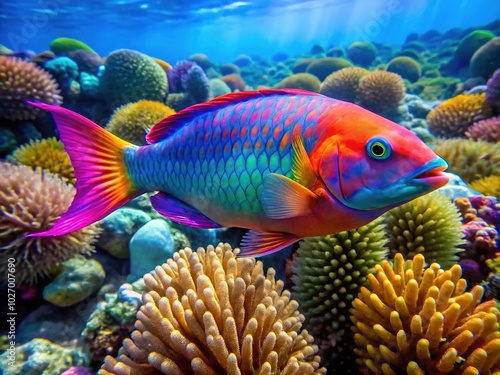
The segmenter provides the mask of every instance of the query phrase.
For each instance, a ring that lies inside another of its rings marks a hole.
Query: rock
[[[468,197],[480,195],[480,193],[470,188],[464,180],[460,176],[450,173],[446,173],[450,178],[449,182],[444,186],[436,190],[444,194],[448,197],[453,201],[457,198],[464,197]]]
[[[121,259],[127,259],[130,257],[129,250],[129,242],[135,232],[146,223],[151,220],[151,217],[146,213],[138,209],[122,207],[101,220],[103,231],[98,241],[98,245],[112,255]]]
[[[60,307],[65,307],[73,305],[84,300],[97,291],[103,282],[105,277],[105,272],[100,263],[92,259],[88,259],[83,257],[77,256],[62,263],[62,271],[56,279],[45,287],[43,293],[44,299]]]
[[[170,231],[170,228],[166,221],[161,219],[155,219],[150,221],[140,228],[133,236],[129,243],[130,253],[130,268],[131,272],[127,278],[128,281],[134,281],[151,271],[158,265],[163,264],[168,258],[172,257],[175,250],[175,244]]]
[[[11,352],[8,350],[0,356],[0,367],[3,371],[3,375],[59,375],[73,366],[82,366],[86,365],[86,359],[80,351],[69,348],[65,348],[44,339],[35,339],[25,344],[17,347]],[[12,359],[15,364],[13,366],[8,365]]]
[[[406,94],[404,101],[408,107],[408,111],[415,117],[422,119],[425,119],[427,115],[431,110],[431,106],[424,101],[417,95]]]

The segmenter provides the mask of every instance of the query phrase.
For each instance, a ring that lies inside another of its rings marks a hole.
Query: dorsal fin
[[[213,99],[207,102],[196,104],[180,111],[162,120],[153,126],[146,137],[146,141],[150,144],[159,142],[167,138],[187,123],[197,116],[201,114],[220,109],[230,105],[247,101],[252,99],[275,95],[298,95],[321,96],[320,94],[304,90],[294,89],[265,89],[261,90],[230,93]]]

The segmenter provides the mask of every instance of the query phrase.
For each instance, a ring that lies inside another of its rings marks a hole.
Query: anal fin
[[[221,228],[222,226],[212,220],[193,207],[168,194],[160,192],[150,198],[153,208],[163,216],[177,223],[197,228],[210,229],[217,228]]]
[[[244,257],[257,257],[271,254],[280,250],[300,240],[302,238],[292,234],[283,232],[270,232],[251,230],[244,235],[240,245],[241,252],[237,256]]]

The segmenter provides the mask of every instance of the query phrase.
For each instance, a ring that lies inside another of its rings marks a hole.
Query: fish
[[[100,220],[132,199],[147,192],[156,192],[150,199],[153,208],[166,218],[181,224],[198,228],[240,227],[248,230],[241,240],[239,256],[258,257],[276,252],[306,237],[323,236],[357,228],[374,220],[388,210],[445,185],[449,178],[444,172],[449,166],[412,132],[393,122],[352,103],[341,101],[316,93],[295,89],[265,89],[227,94],[187,108],[155,124],[146,136],[147,146],[137,146],[119,138],[83,116],[60,106],[31,101],[30,104],[50,112],[54,119],[62,142],[74,168],[76,180],[76,193],[70,206],[50,229],[30,236],[60,236],[82,228]]]

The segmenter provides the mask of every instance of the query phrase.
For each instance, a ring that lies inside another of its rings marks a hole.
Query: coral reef
[[[319,347],[323,365],[330,369],[343,369],[344,373],[355,368],[354,355],[352,351],[353,341],[349,328],[349,319],[352,302],[359,291],[360,286],[365,285],[367,275],[373,272],[375,265],[383,261],[387,253],[385,245],[387,241],[383,219],[379,218],[367,225],[357,229],[327,236],[307,238],[301,242],[292,265],[293,296],[299,302],[299,309],[306,317],[305,326],[314,337]]]
[[[432,110],[427,116],[427,120],[429,129],[435,136],[447,138],[460,137],[465,137],[465,133],[469,127],[476,121],[489,115],[489,110],[487,105],[485,105],[485,93],[471,95],[461,94],[445,101]]]
[[[48,71],[57,81],[61,86],[69,86],[70,82],[78,77],[78,70],[79,68],[76,62],[74,62],[71,58],[64,56],[60,56],[62,57],[57,57],[48,61],[44,65],[44,69]]]
[[[143,296],[143,303],[137,315],[136,330],[132,334],[132,339],[126,339],[117,359],[108,356],[98,374],[162,374],[219,374],[223,373],[246,374],[282,373],[319,374],[325,371],[319,368],[319,356],[315,356],[317,349],[312,343],[313,339],[305,330],[299,331],[304,318],[297,310],[297,303],[290,299],[290,293],[283,290],[283,281],[275,282],[273,269],[269,269],[265,277],[261,262],[248,258],[236,258],[237,251],[232,251],[229,245],[220,245],[216,247],[200,248],[195,252],[188,248],[180,251],[164,264],[145,276],[144,280],[150,291]]]
[[[104,72],[100,77],[100,81],[99,90],[102,97],[110,106],[113,109],[121,105],[142,100],[147,100],[163,102],[168,89],[167,77],[163,69],[149,57],[139,52],[125,49],[121,49],[111,53],[106,59]]]
[[[137,102],[127,104],[116,109],[106,126],[107,130],[121,138],[137,145],[146,145],[145,136],[152,126],[167,117],[175,113],[173,109],[159,102],[146,100],[142,100]]]
[[[359,356],[358,363],[362,373],[394,374],[399,373],[437,375],[447,373],[476,374],[489,374],[500,370],[500,336],[499,327],[500,313],[494,300],[480,303],[484,293],[484,287],[476,286],[469,292],[465,292],[467,285],[466,279],[461,279],[461,268],[457,264],[445,272],[438,264],[433,262],[424,272],[425,260],[423,255],[419,254],[406,264],[401,254],[396,254],[393,265],[386,261],[375,267],[375,274],[368,274],[370,284],[368,288],[363,287],[353,304],[352,322],[356,325],[353,330],[356,344],[355,352]]]
[[[385,71],[374,71],[360,78],[358,89],[358,96],[359,104],[364,107],[379,114],[385,114],[396,109],[405,96],[405,87],[403,79],[397,74]]]
[[[407,56],[401,56],[393,59],[389,62],[386,68],[387,71],[392,72],[398,74],[403,78],[408,80],[413,83],[419,79],[421,75],[421,68],[419,63],[412,58]]]
[[[66,181],[74,185],[75,181],[74,170],[72,166],[68,155],[64,149],[62,142],[54,137],[50,138],[37,140],[32,140],[28,143],[16,149],[7,159],[9,161],[16,164],[20,164],[32,167],[34,169],[38,167],[48,171],[62,178]]]
[[[327,76],[336,71],[349,66],[352,66],[352,63],[347,60],[343,58],[322,58],[318,59],[315,59],[309,63],[305,72],[315,75],[322,82]]]
[[[480,140],[493,143],[500,142],[500,116],[497,116],[476,122],[471,125],[465,133],[466,136],[475,140]]]
[[[56,56],[60,56],[67,55],[71,52],[79,50],[83,50],[97,54],[93,49],[83,42],[76,39],[70,38],[61,37],[53,40],[50,44],[50,49]]]
[[[457,263],[458,259],[457,253],[464,250],[460,247],[465,243],[461,229],[461,217],[457,208],[445,195],[438,192],[433,192],[392,209],[383,215],[386,222],[389,239],[388,247],[391,259],[396,253],[400,253],[406,258],[411,258],[418,254],[423,254],[429,263],[439,263],[443,268],[448,268]]]
[[[377,50],[373,43],[365,41],[359,41],[357,42],[353,42],[347,49],[347,56],[354,64],[359,65],[366,67],[370,65],[375,59],[377,55]]]
[[[301,89],[313,92],[319,92],[321,83],[319,79],[314,75],[307,73],[296,73],[298,74],[293,74],[284,79],[273,87],[278,89],[285,88],[290,88]]]
[[[42,113],[40,109],[27,104],[26,100],[42,101],[46,103],[59,105],[63,101],[57,83],[51,75],[34,64],[18,58],[13,58],[4,56],[0,56],[0,87],[0,118],[11,120],[22,120],[35,119]]]
[[[177,94],[177,95],[170,94],[167,98],[166,104],[175,110],[179,111],[191,105],[209,100],[211,97],[210,83],[202,68],[194,62],[186,60],[184,60],[177,63],[168,73],[169,89],[170,93]]]
[[[477,50],[471,58],[469,67],[471,76],[480,76],[487,80],[490,78],[496,69],[500,68],[500,37],[496,37],[485,44]]]
[[[319,92],[324,95],[337,99],[355,103],[357,99],[357,92],[360,80],[370,72],[368,70],[360,67],[348,67],[339,70],[327,76],[321,84]]]
[[[16,280],[18,284],[25,283],[33,284],[40,278],[48,275],[54,267],[77,254],[89,254],[93,249],[93,245],[100,231],[97,223],[66,235],[53,237],[26,237],[27,234],[33,233],[49,229],[69,206],[73,198],[75,190],[61,179],[51,173],[38,169],[34,171],[29,166],[15,165],[5,162],[0,162],[0,226],[0,240],[1,256],[0,271],[5,275],[8,258],[16,258]]]
[[[470,139],[449,139],[445,140],[437,140],[434,145],[433,148],[436,153],[448,162],[449,166],[448,171],[457,174],[463,178],[466,182],[470,183],[478,179],[494,175],[500,175],[500,143],[492,143],[481,141],[474,141]]]

